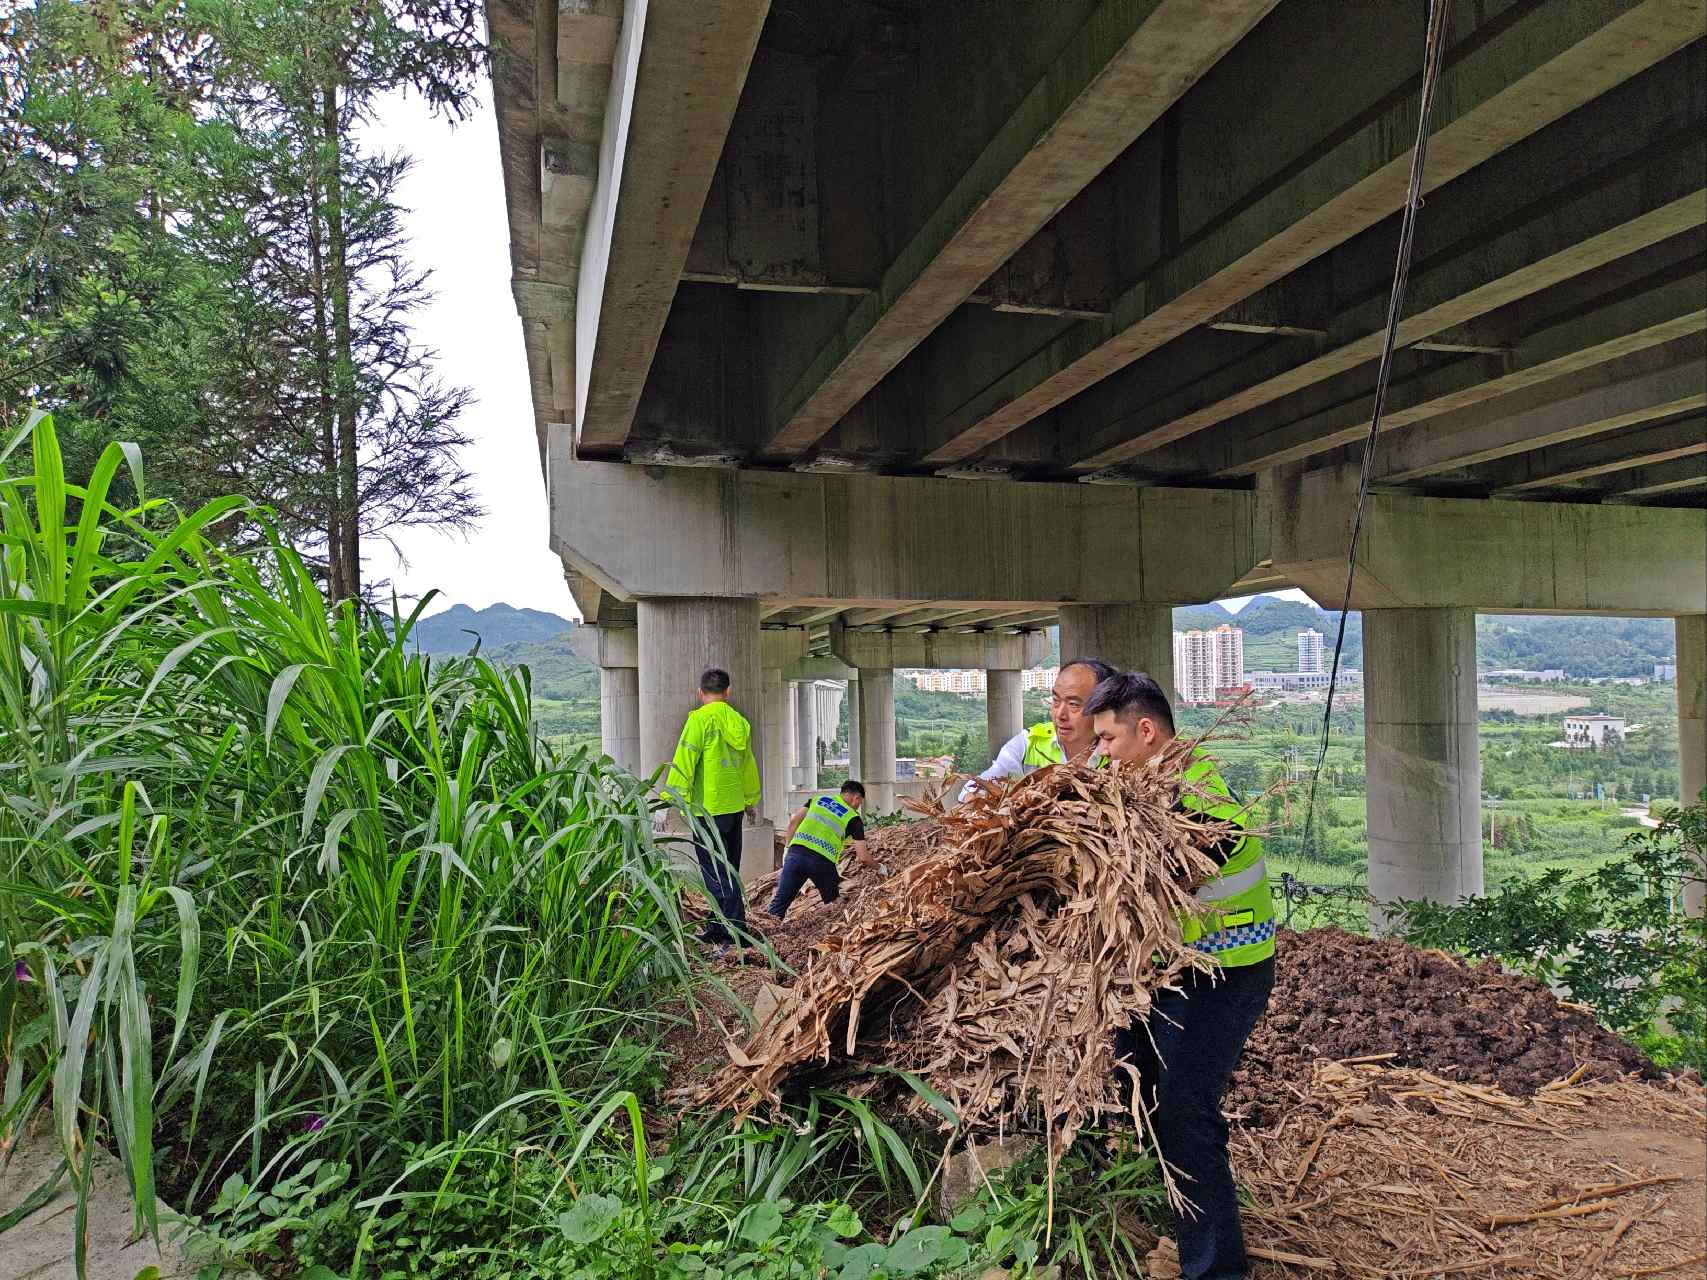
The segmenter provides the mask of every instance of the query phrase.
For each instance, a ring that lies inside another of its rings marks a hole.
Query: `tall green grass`
[[[409,651],[409,617],[329,608],[305,562],[234,498],[183,516],[155,503],[119,510],[108,498],[121,467],[145,493],[135,451],[109,447],[85,489],[67,482],[51,419],[37,418],[0,453],[0,924],[7,959],[0,980],[1,1135],[49,1107],[70,1176],[80,1183],[95,1143],[117,1152],[135,1198],[138,1230],[153,1229],[161,1149],[169,1145],[176,1192],[198,1203],[228,1175],[278,1176],[311,1155],[349,1163],[359,1179],[391,1179],[422,1151],[493,1136],[576,1135],[625,1084],[625,1034],[651,998],[675,989],[686,969],[676,882],[653,838],[647,787],[587,749],[563,753],[540,738],[531,721],[528,676],[473,658],[438,663]],[[257,551],[234,555],[209,534],[240,520],[258,530]]]

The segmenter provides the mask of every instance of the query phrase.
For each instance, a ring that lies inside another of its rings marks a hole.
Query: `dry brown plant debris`
[[[787,999],[744,1045],[729,1044],[731,1063],[708,1084],[704,1100],[739,1117],[780,1099],[781,1086],[795,1073],[859,1051],[862,1039],[883,1043],[883,1060],[895,1065],[893,1012],[912,1001],[911,1038],[903,1057],[955,1109],[961,1134],[998,1131],[1033,1116],[1046,1127],[1051,1155],[1058,1156],[1085,1125],[1122,1111],[1112,1034],[1148,1014],[1154,993],[1216,968],[1212,958],[1181,943],[1177,919],[1195,907],[1192,892],[1216,866],[1199,849],[1230,831],[1229,824],[1177,809],[1181,770],[1198,743],[1177,742],[1147,766],[1050,766],[1010,783],[987,785],[951,813],[941,811],[941,793],[915,808],[942,824],[938,848],[891,879],[867,914],[822,941]],[[1149,1133],[1143,1115],[1132,1112],[1140,1133]]]

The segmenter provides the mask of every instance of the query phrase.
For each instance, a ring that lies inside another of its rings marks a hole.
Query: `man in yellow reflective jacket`
[[[744,893],[740,877],[744,811],[760,802],[760,776],[753,752],[751,723],[728,703],[732,682],[727,672],[713,667],[701,675],[698,707],[687,717],[670,768],[664,791],[686,810],[711,820],[718,847],[700,843],[696,849],[707,891],[736,933],[746,930]],[[724,953],[738,939],[715,915],[708,919],[701,939]]]
[[[1196,1215],[1176,1215],[1176,1236],[1184,1280],[1243,1280],[1249,1270],[1227,1149],[1227,1129],[1220,1101],[1245,1043],[1268,1004],[1274,978],[1274,918],[1260,838],[1244,831],[1244,813],[1208,758],[1198,755],[1184,768],[1178,807],[1234,822],[1240,830],[1203,849],[1221,870],[1195,892],[1202,911],[1180,921],[1184,941],[1220,960],[1221,968],[1214,978],[1192,976],[1180,990],[1157,993],[1150,1017],[1116,1038],[1117,1056],[1136,1067],[1161,1157],[1189,1179],[1181,1189],[1196,1208]],[[1126,673],[1100,683],[1086,704],[1102,753],[1112,760],[1146,762],[1160,753],[1174,737],[1173,711],[1162,688],[1148,674]]]
[[[1096,658],[1076,658],[1061,665],[1050,694],[1050,719],[1017,733],[999,749],[996,759],[979,777],[988,781],[1022,776],[1041,766],[1089,757],[1095,746],[1095,736],[1084,706],[1100,681],[1117,674],[1113,666]],[[962,803],[975,791],[977,780],[967,781],[958,798]]]

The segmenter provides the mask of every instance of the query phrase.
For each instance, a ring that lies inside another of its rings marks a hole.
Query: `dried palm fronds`
[[[937,816],[944,829],[939,848],[895,877],[869,914],[822,944],[787,1000],[740,1046],[730,1043],[731,1064],[707,1085],[706,1101],[741,1116],[780,1096],[780,1087],[794,1072],[831,1061],[833,1045],[851,1057],[859,1047],[863,1022],[908,1001],[916,1005],[907,1042],[883,1045],[885,1061],[912,1064],[955,1108],[962,1133],[996,1129],[1027,1115],[1041,1116],[1057,1156],[1087,1122],[1121,1108],[1111,1036],[1148,1013],[1153,995],[1189,974],[1214,970],[1213,959],[1181,943],[1177,916],[1195,908],[1192,893],[1216,868],[1198,848],[1229,832],[1229,824],[1176,809],[1181,769],[1196,744],[1180,742],[1146,765],[1100,768],[1066,765],[1045,768],[1009,784],[985,784],[964,806]]]

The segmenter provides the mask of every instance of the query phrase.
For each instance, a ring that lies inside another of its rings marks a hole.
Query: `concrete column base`
[[[1060,648],[1062,662],[1097,657],[1123,671],[1145,671],[1163,687],[1171,701],[1178,699],[1174,683],[1171,607],[1166,605],[1125,604],[1121,605],[1062,605],[1060,612]]]
[[[818,742],[817,689],[814,681],[806,680],[793,683],[795,740],[794,747],[794,772],[793,781],[795,789],[811,790],[817,788],[818,762]]]
[[[1475,613],[1466,609],[1383,609],[1364,612],[1366,753],[1368,780],[1369,893],[1378,902],[1424,899],[1449,903],[1484,892],[1480,810],[1480,770],[1476,689]],[[1384,926],[1385,913],[1372,907],[1372,925]]]
[[[711,666],[728,671],[733,682],[729,702],[753,724],[756,742],[761,741],[759,604],[755,598],[643,598],[638,602],[640,766],[645,773],[668,763],[673,756],[685,718],[697,705],[700,675]]]
[[[743,827],[740,875],[744,885],[749,886],[759,879],[770,874],[776,869],[774,848],[776,828],[768,821],[747,822]]]
[[[1685,806],[1697,803],[1707,785],[1707,614],[1682,615],[1675,620],[1677,697],[1679,718],[1679,749],[1680,803]],[[1707,863],[1703,863],[1698,877],[1684,885],[1684,906],[1687,915],[1699,917],[1707,911]]]
[[[1023,689],[1022,672],[1012,669],[991,669],[986,672],[987,694],[987,728],[991,760],[1005,743],[1024,728]]]
[[[771,824],[786,823],[788,797],[792,776],[789,727],[794,716],[789,684],[783,680],[781,669],[765,669],[762,673],[763,750],[759,760],[763,793],[760,813]]]

